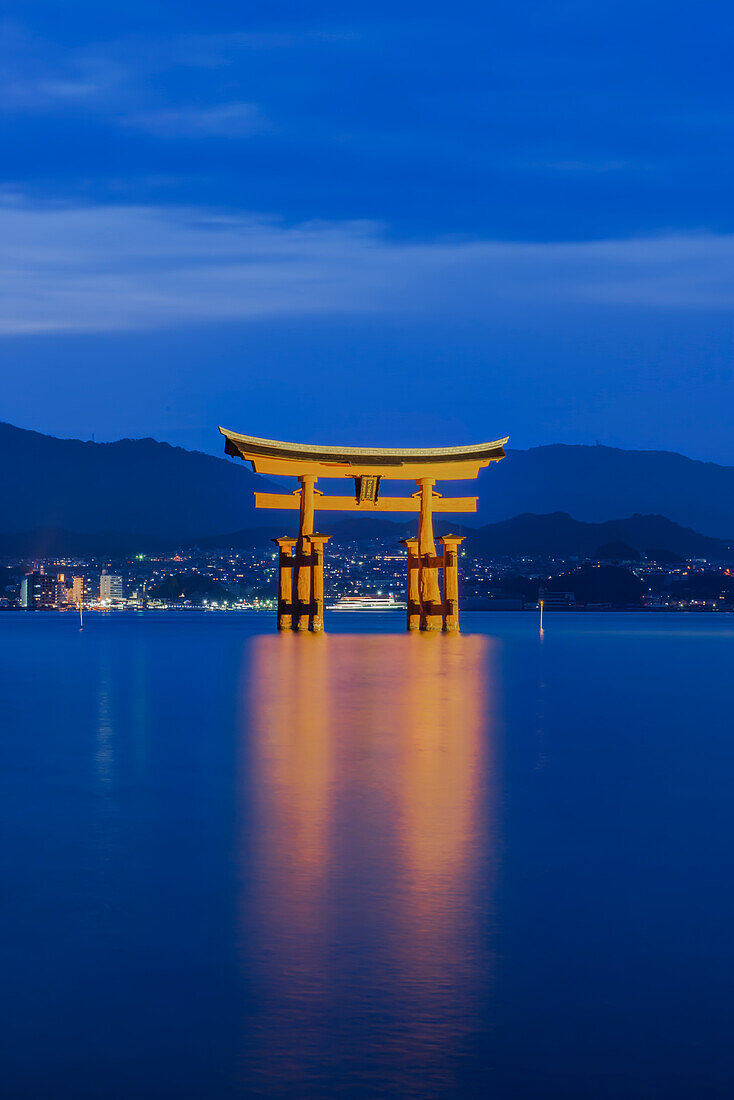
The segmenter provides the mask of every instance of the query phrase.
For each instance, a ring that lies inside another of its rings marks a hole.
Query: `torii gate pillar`
[[[278,562],[279,571],[278,588],[277,624],[278,630],[288,630],[292,628],[293,612],[293,548],[298,540],[288,537],[282,537],[271,540],[279,547]]]
[[[311,536],[312,555],[312,611],[310,629],[315,633],[323,632],[324,590],[324,575],[323,571],[324,547],[330,536],[321,534],[315,534]]]
[[[443,547],[443,629],[447,632],[457,632],[459,628],[458,573],[458,548],[465,537],[448,535],[439,537],[439,541]]]
[[[313,614],[311,597],[312,591],[312,548],[310,538],[313,533],[314,515],[314,501],[316,476],[309,474],[298,477],[301,485],[299,531],[296,549],[296,608],[294,612],[294,628],[300,631],[309,631]]]
[[[464,536],[445,535],[438,538],[442,548],[442,554],[432,556],[430,568],[435,568],[437,576],[440,569],[443,575],[443,585],[437,612],[435,601],[431,606],[431,614],[434,624],[429,629],[424,625],[429,617],[421,598],[419,540],[416,538],[401,540],[401,545],[405,547],[407,552],[407,630],[412,631],[431,629],[451,633],[459,631],[458,572],[458,547],[464,540]]]
[[[282,537],[271,540],[279,547],[278,562],[278,591],[277,624],[278,630],[311,631],[318,634],[323,631],[324,582],[323,571],[324,547],[330,536],[315,533],[308,537],[298,538]],[[294,589],[294,570],[295,574],[295,594]]]
[[[419,552],[419,578],[421,609],[420,629],[425,630],[442,630],[442,603],[438,577],[439,561],[436,556],[436,550],[433,529],[433,492],[434,478],[420,478],[417,483],[419,486],[420,502],[418,548]]]
[[[421,605],[419,571],[418,538],[412,538],[400,541],[407,551],[407,627],[408,631],[418,631],[421,627]]]

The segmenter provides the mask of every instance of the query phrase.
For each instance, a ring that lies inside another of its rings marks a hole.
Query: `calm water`
[[[2,1095],[11,1098],[427,1097],[562,1098],[729,1098],[734,1092],[734,973],[732,847],[734,836],[734,619],[721,616],[551,614],[541,643],[534,615],[466,614],[462,637],[405,636],[402,616],[332,615],[324,638],[276,636],[269,616],[91,616],[82,635],[71,616],[0,614],[0,709],[2,857]]]

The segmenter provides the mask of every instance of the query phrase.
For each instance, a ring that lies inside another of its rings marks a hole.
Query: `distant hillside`
[[[614,543],[623,543],[644,555],[648,550],[668,551],[681,557],[706,557],[725,560],[734,559],[733,543],[705,536],[657,515],[635,515],[628,518],[596,524],[580,522],[566,513],[559,512],[548,515],[522,515],[494,524],[487,525],[470,534],[466,541],[472,553],[498,558],[507,556],[596,557],[600,549]]]
[[[404,523],[367,516],[355,516],[354,518],[340,519],[332,517],[332,521],[321,519],[318,526],[329,534],[331,543],[340,543],[365,540],[380,537],[394,537],[396,541],[416,533],[418,521]],[[248,548],[271,540],[276,533],[275,527],[246,528],[238,531],[194,539],[195,544],[202,549],[241,548]],[[298,523],[297,513],[293,512],[288,517],[286,527],[278,528],[277,535],[289,532],[296,535]],[[266,518],[265,513],[258,513],[258,519]],[[442,530],[441,526],[437,524],[437,530]]]
[[[294,529],[295,513],[254,513],[252,491],[268,484],[241,461],[192,452],[150,439],[126,440],[105,444],[59,439],[0,423],[0,534],[53,528],[76,533],[119,532],[176,541],[214,537],[224,532],[267,526],[277,533]],[[475,527],[526,513],[543,515],[560,511],[594,524],[616,515],[663,515],[685,527],[721,538],[734,537],[734,468],[699,462],[672,453],[616,450],[612,448],[558,445],[510,452],[505,460],[482,472],[478,483],[447,483],[439,487],[448,494],[478,493],[481,507],[477,516],[457,516],[447,526]],[[319,524],[329,532],[338,518],[324,514]],[[373,521],[357,515],[348,519],[358,534],[358,524]]]
[[[159,536],[145,536],[114,531],[92,532],[73,532],[56,528],[39,528],[18,533],[0,532],[0,557],[16,558],[77,557],[131,557],[138,553],[173,552],[178,544]]]
[[[675,558],[700,557],[722,560],[734,560],[734,542],[710,538],[656,515],[639,515],[600,524],[582,523],[563,512],[549,515],[522,515],[474,530],[463,528],[470,554],[497,558],[527,556],[597,558],[600,550],[608,550],[615,546],[631,548],[642,556],[649,551]],[[38,529],[18,534],[0,533],[0,556],[10,557],[81,556],[129,556],[138,552],[155,553],[196,546],[202,549],[244,549],[269,545],[275,530],[295,532],[295,512],[286,516],[289,526],[254,526],[226,534],[177,540],[169,537],[110,531],[81,533],[58,529]],[[404,523],[369,517],[356,517],[327,524],[333,546],[360,539],[386,538],[395,542],[417,532],[417,520]],[[436,523],[437,533],[459,530],[456,525],[442,519]]]
[[[734,467],[696,461],[675,453],[623,450],[601,446],[552,445],[525,450],[510,450],[506,459],[484,471],[479,478],[479,525],[502,520],[524,513],[545,514],[563,511],[585,522],[603,522],[614,516],[640,514],[662,515],[686,527],[720,538],[734,538]]]
[[[38,528],[18,533],[0,532],[0,557],[41,558],[53,556],[68,557],[129,557],[138,553],[172,552],[176,550],[197,547],[203,550],[228,549],[249,549],[262,546],[270,546],[274,533],[295,532],[297,527],[297,512],[290,512],[283,518],[280,513],[270,513],[281,518],[271,526],[256,526],[218,535],[179,539],[168,537],[116,531],[74,532],[58,528]],[[338,521],[329,527],[332,545],[357,539],[366,539],[393,534],[396,540],[414,532],[409,525],[360,517],[355,520]]]
[[[495,557],[514,556],[589,557],[596,558],[598,551],[623,543],[643,556],[648,550],[667,551],[680,557],[708,557],[726,560],[734,558],[734,542],[708,537],[658,515],[634,515],[626,519],[612,520],[599,524],[580,522],[562,511],[548,515],[524,514],[476,529],[461,527],[449,519],[439,518],[435,524],[437,533],[448,532],[463,533],[472,553]],[[388,537],[398,540],[417,533],[417,521],[399,522],[370,517],[356,517],[325,524],[335,544],[351,540]],[[248,547],[266,539],[270,528],[259,528],[195,540],[200,547],[237,548]]]
[[[189,451],[150,439],[100,443],[63,440],[0,423],[0,532],[24,532],[39,528],[56,528],[78,533],[113,532],[140,533],[173,541],[254,524],[255,514],[252,491],[268,485],[243,463]]]

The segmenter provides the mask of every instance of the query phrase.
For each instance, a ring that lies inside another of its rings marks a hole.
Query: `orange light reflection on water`
[[[262,1088],[317,1086],[330,1067],[353,1059],[373,1074],[374,1088],[385,1089],[389,1063],[393,1085],[396,1059],[404,1068],[403,1091],[424,1095],[451,1085],[452,1059],[465,1034],[469,1034],[479,982],[486,980],[475,920],[477,890],[484,886],[492,856],[494,699],[490,687],[494,642],[486,637],[426,635],[277,635],[254,638],[246,651],[243,684],[249,746],[242,795],[250,807],[244,876],[249,881],[246,954],[255,952],[259,1002]]]

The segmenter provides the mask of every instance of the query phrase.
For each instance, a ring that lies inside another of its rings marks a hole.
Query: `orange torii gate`
[[[507,439],[471,446],[423,449],[356,448],[286,443],[244,435],[221,428],[227,454],[250,462],[256,474],[297,477],[301,487],[290,494],[255,492],[256,508],[300,510],[299,536],[273,539],[279,547],[278,630],[323,631],[323,549],[330,536],[313,532],[315,510],[418,513],[419,537],[401,540],[407,551],[407,629],[458,631],[458,547],[464,538],[452,535],[438,537],[443,550],[437,555],[433,529],[433,513],[476,512],[477,497],[443,497],[433,489],[437,480],[461,480],[477,477],[480,469],[504,458]],[[319,476],[326,478],[346,477],[354,479],[355,493],[349,496],[325,496],[315,487]],[[381,480],[415,480],[419,490],[408,497],[379,497]],[[443,592],[439,580],[439,571],[443,572]]]

